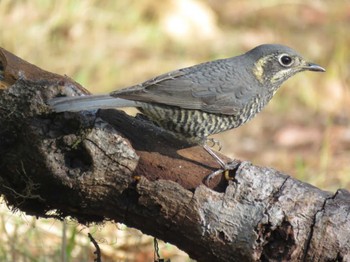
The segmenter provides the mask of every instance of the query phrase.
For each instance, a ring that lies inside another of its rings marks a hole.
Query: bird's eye
[[[286,67],[290,67],[293,63],[293,59],[288,55],[286,54],[282,54],[279,58],[279,62],[282,66]]]

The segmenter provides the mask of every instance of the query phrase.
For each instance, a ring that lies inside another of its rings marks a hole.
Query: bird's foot
[[[209,175],[205,178],[205,183],[208,187],[211,180],[215,177],[223,173],[224,177],[227,181],[235,179],[234,178],[235,174],[239,173],[245,166],[249,164],[250,165],[251,163],[247,161],[241,161],[235,160],[229,163],[227,163],[223,160],[212,150],[208,144],[204,144],[203,147],[217,162],[221,167],[221,168],[215,171]],[[215,143],[215,140],[210,139],[211,143]]]
[[[205,183],[208,187],[211,180],[219,175],[223,174],[223,177],[228,181],[232,180],[235,178],[235,174],[240,173],[245,166],[251,165],[251,162],[247,161],[242,161],[234,160],[234,161],[227,163],[221,168],[208,175],[205,179]]]
[[[222,147],[221,142],[219,140],[212,138],[208,138],[210,139],[207,139],[205,143],[211,148],[217,147],[218,151],[221,151]]]

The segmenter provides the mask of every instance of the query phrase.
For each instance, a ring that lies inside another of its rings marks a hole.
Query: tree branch
[[[69,78],[49,73],[21,60],[0,48],[0,62],[3,69],[0,76],[0,190],[9,206],[35,216],[63,218],[69,216],[82,223],[99,222],[108,220],[117,221],[174,244],[199,261],[257,261],[278,260],[307,261],[350,260],[350,218],[350,193],[342,189],[332,194],[296,180],[275,170],[237,161],[233,181],[228,182],[220,178],[211,182],[210,188],[202,184],[204,178],[218,167],[202,148],[184,144],[140,117],[133,118],[118,110],[103,110],[88,112],[54,114],[44,102],[57,95],[80,95],[88,92]]]

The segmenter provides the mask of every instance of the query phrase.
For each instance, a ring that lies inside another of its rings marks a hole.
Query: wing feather
[[[159,76],[137,85],[113,92],[111,96],[137,101],[149,103],[156,103],[170,105],[188,109],[197,109],[212,113],[220,113],[230,115],[237,114],[244,105],[244,100],[237,99],[237,95],[241,96],[245,89],[240,80],[237,84],[237,80],[242,79],[242,76],[238,75],[235,69],[232,65],[232,58],[230,59],[225,59],[204,63],[199,65],[170,72]]]

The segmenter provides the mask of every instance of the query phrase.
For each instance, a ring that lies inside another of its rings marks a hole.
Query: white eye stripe
[[[284,67],[291,67],[289,66],[293,65],[294,61],[292,57],[290,55],[286,54],[281,54],[278,58],[279,63]]]

